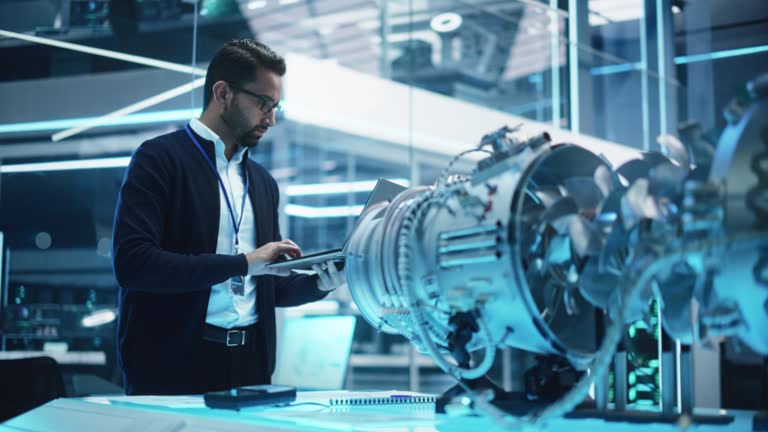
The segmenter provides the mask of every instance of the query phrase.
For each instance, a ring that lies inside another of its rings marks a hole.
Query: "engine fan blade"
[[[649,193],[655,196],[665,196],[670,197],[678,194],[682,188],[683,182],[687,176],[688,171],[669,162],[655,166],[651,171]]]
[[[608,168],[604,165],[599,165],[594,172],[593,177],[594,182],[600,190],[603,197],[609,196],[615,185],[614,181],[615,177]]]
[[[563,180],[563,186],[566,191],[568,196],[573,198],[581,211],[590,210],[593,212],[597,209],[604,196],[600,188],[593,178],[589,177],[571,177]]]
[[[541,222],[550,224],[560,233],[566,232],[567,228],[567,220],[562,220],[564,218],[578,214],[579,208],[575,200],[571,197],[564,197],[557,201],[543,212],[541,215]]]
[[[588,302],[597,307],[607,309],[609,304],[618,296],[618,288],[620,277],[614,274],[599,272],[599,265],[593,261],[589,261],[582,271],[578,287],[581,294]]]
[[[650,163],[642,159],[634,159],[627,162],[618,168],[616,172],[629,182],[630,185],[638,179],[643,178],[647,178],[652,167]]]
[[[533,193],[545,207],[550,207],[558,201],[563,198],[563,196],[557,187],[541,187],[536,189]]]
[[[676,137],[672,135],[666,134],[664,135],[660,135],[657,139],[658,144],[659,144],[667,150],[669,157],[683,168],[688,170],[690,166],[690,162],[691,158],[687,147]]]
[[[570,238],[566,236],[554,236],[548,246],[544,259],[545,265],[560,264],[569,261],[571,258],[571,253]]]
[[[635,181],[626,192],[621,202],[621,210],[622,220],[626,229],[629,229],[637,224],[641,219],[659,219],[662,213],[654,197],[649,194],[649,183],[648,179],[642,178]]]
[[[588,256],[596,256],[600,254],[605,240],[605,236],[597,226],[582,216],[577,216],[570,219],[569,226],[569,233],[572,244],[577,255],[581,257]]]

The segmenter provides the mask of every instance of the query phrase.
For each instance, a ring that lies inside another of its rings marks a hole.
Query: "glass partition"
[[[110,264],[112,221],[118,192],[130,153],[143,141],[178,128],[200,113],[202,77],[213,54],[228,40],[241,37],[258,39],[288,58],[288,71],[284,83],[284,112],[251,157],[270,171],[281,189],[280,220],[283,236],[294,240],[308,253],[342,246],[376,178],[385,177],[412,185],[433,183],[452,156],[475,145],[483,134],[502,126],[522,124],[535,130],[568,130],[637,149],[654,148],[657,133],[675,132],[680,122],[702,116],[704,131],[723,126],[719,111],[736,86],[759,71],[767,53],[765,36],[750,25],[707,30],[725,12],[693,2],[671,11],[655,11],[656,1],[430,0],[75,0],[56,2],[10,1],[0,4],[0,48],[13,66],[0,71],[0,225],[9,254],[3,339],[5,349],[41,350],[46,342],[67,342],[71,349],[107,352],[108,379],[114,372],[114,321],[85,328],[81,319],[97,311],[116,309],[117,290]],[[358,352],[403,354],[408,350],[406,341],[368,331],[355,345]],[[342,311],[354,312],[347,292],[334,292]]]

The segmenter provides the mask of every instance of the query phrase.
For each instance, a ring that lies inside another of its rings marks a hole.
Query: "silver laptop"
[[[282,268],[310,270],[314,264],[322,264],[330,261],[343,262],[345,258],[351,236],[350,232],[343,245],[342,248],[329,250],[303,256],[299,258],[282,261],[266,265],[270,268]],[[379,178],[374,188],[368,198],[361,214],[363,213],[374,204],[383,201],[391,201],[398,194],[407,188],[406,187],[382,178]],[[358,226],[356,222],[351,232]]]

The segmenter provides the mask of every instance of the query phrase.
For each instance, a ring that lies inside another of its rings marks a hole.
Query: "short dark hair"
[[[284,58],[262,43],[249,39],[237,39],[226,43],[216,54],[208,66],[204,88],[204,111],[208,106],[212,97],[212,86],[219,81],[231,82],[238,85],[243,85],[254,79],[258,68],[263,67],[281,76],[286,73],[286,64]]]

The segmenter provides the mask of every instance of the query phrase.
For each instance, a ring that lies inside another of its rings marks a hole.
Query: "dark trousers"
[[[203,340],[201,348],[201,373],[199,377],[189,377],[205,383],[204,387],[205,391],[212,391],[225,390],[235,387],[250,385],[269,384],[272,380],[267,368],[266,342],[263,331],[257,323],[246,328],[248,335],[245,345],[234,346],[230,347],[223,343]]]
[[[258,323],[244,328],[249,333],[244,345],[228,346],[223,341],[215,342],[201,338],[195,357],[186,360],[194,366],[190,368],[196,372],[183,376],[169,377],[145,383],[134,383],[129,394],[134,395],[165,395],[202,394],[207,392],[225,390],[235,387],[251,385],[270,384],[272,379],[267,366],[267,345],[264,331]],[[225,329],[218,329],[225,333]]]

